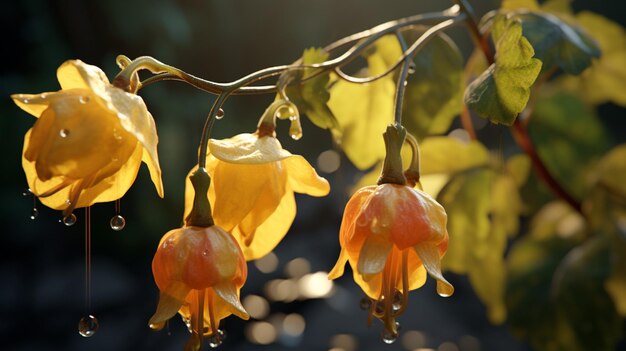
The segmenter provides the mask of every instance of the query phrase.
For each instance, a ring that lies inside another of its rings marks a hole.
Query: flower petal
[[[258,164],[279,161],[292,156],[291,153],[283,149],[280,143],[275,137],[267,136],[260,137],[256,134],[243,133],[230,138],[221,140],[209,139],[209,147],[210,153],[220,160],[232,163],[243,164]]]
[[[228,231],[230,231],[242,221],[253,209],[261,193],[267,191],[278,191],[272,187],[281,182],[286,183],[284,171],[282,173],[277,163],[259,164],[248,165],[244,164],[234,164],[226,162],[218,162],[214,172],[211,176],[212,180],[211,185],[214,189],[215,193],[215,200],[213,204],[213,216],[216,224]],[[282,194],[276,193],[277,198],[281,198]]]
[[[431,242],[427,242],[414,246],[415,251],[420,258],[423,264],[430,276],[437,280],[437,291],[440,296],[445,297],[451,296],[454,291],[454,287],[442,276],[441,268],[439,250],[437,246]]]
[[[294,192],[303,193],[312,196],[326,196],[330,191],[330,187],[328,181],[317,174],[315,170],[304,157],[298,155],[294,155],[283,160],[283,162],[287,170],[289,179],[289,183]]]
[[[232,313],[245,320],[249,320],[249,315],[243,306],[240,301],[238,290],[236,286],[231,282],[225,282],[213,286],[213,289],[218,296],[228,304],[231,308]]]
[[[296,214],[296,205],[293,193],[288,187],[276,209],[255,231],[254,238],[249,246],[241,245],[245,258],[249,261],[263,257],[274,249],[282,239],[288,231],[292,224]],[[238,226],[233,232],[238,242],[243,243],[246,237],[240,231]]]
[[[331,280],[341,277],[344,273],[345,264],[346,264],[348,260],[348,256],[345,250],[342,248],[340,252],[339,257],[337,261],[332,269],[328,275],[328,278]]]
[[[63,90],[73,89],[77,88],[84,89],[88,89],[93,91],[99,95],[103,93],[110,84],[108,79],[103,71],[99,67],[87,64],[79,60],[67,60],[57,70],[57,78]]]
[[[366,276],[380,273],[384,269],[387,258],[392,248],[392,244],[385,235],[371,234],[364,242],[358,259],[357,270],[360,274]]]
[[[157,325],[166,321],[175,315],[184,303],[186,295],[189,293],[190,289],[181,283],[176,284],[172,284],[166,292],[162,291],[160,294],[159,300],[156,311],[150,319],[149,324]]]
[[[40,94],[14,94],[10,96],[16,104],[23,110],[35,117],[39,118],[43,111],[48,108],[52,96],[58,93],[42,93]]]

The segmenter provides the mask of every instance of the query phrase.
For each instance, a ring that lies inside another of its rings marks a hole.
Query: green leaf
[[[593,168],[594,163],[608,150],[611,142],[608,132],[593,111],[575,96],[563,92],[554,94],[544,94],[538,97],[532,118],[529,124],[529,133],[534,143],[540,157],[550,172],[564,187],[571,194],[578,199],[582,199],[586,186],[586,178]]]
[[[385,130],[386,126],[393,121],[393,115],[395,88],[395,82],[391,74],[373,82],[362,84],[351,83],[343,80],[337,80],[330,89],[330,98],[328,105],[338,122],[340,131],[339,142],[347,156],[358,169],[367,169],[383,158],[385,150],[382,134]],[[384,72],[401,57],[402,53],[396,37],[392,35],[387,35],[376,41],[373,46],[372,50],[366,50],[367,70],[368,75],[373,76]]]
[[[594,172],[592,182],[596,183],[617,195],[626,200],[626,144],[621,144],[607,153],[598,164]]]
[[[621,106],[626,106],[626,63],[626,30],[617,23],[595,13],[584,11],[576,14],[576,21],[598,43],[603,55],[587,70],[578,77],[565,76],[559,80],[560,86],[570,91],[578,94],[586,101],[592,104],[601,104],[607,102],[612,102]]]
[[[571,25],[554,15],[543,12],[516,12],[511,17],[522,21],[523,34],[531,44],[535,52],[535,57],[543,62],[542,68],[545,72],[555,66],[560,67],[564,72],[576,75],[579,74],[592,64],[592,59],[600,57],[600,50],[594,40],[577,26]]]
[[[422,174],[430,174],[441,173],[452,174],[469,170],[475,168],[486,166],[489,161],[489,152],[487,148],[478,141],[470,141],[469,143],[450,137],[439,136],[437,137],[429,137],[423,140],[420,144],[420,165]]]
[[[301,84],[295,84],[289,85],[286,89],[286,94],[290,99],[298,108],[300,112],[304,114],[317,126],[324,129],[336,130],[339,126],[337,121],[330,110],[327,105],[330,95],[327,89],[329,81],[329,74],[325,73],[313,78]],[[304,51],[302,58],[302,64],[309,65],[323,62],[328,59],[329,54],[321,48],[309,48]],[[305,79],[313,74],[316,70],[311,68],[307,68],[298,72],[297,81]]]
[[[509,279],[507,285],[506,301],[509,313],[509,323],[514,333],[528,340],[536,350],[582,351],[591,350],[613,350],[621,335],[621,321],[610,298],[602,285],[607,276],[608,260],[606,241],[595,238],[578,247],[574,248],[576,242],[570,239],[553,238],[540,240],[528,238],[515,244],[510,254],[508,264]]]
[[[431,134],[441,134],[447,132],[453,120],[460,113],[462,106],[462,98],[464,89],[463,74],[463,57],[454,43],[444,34],[440,34],[429,41],[414,57],[415,73],[409,76],[404,98],[403,111],[403,124],[409,132],[419,139]],[[407,41],[412,43],[416,38],[412,38],[423,33],[423,31],[416,31],[411,33]]]
[[[466,104],[481,116],[489,119],[494,123],[500,123],[508,125],[512,125],[518,114],[526,107],[530,94],[530,87],[534,82],[541,69],[541,63],[538,59],[532,58],[534,51],[528,40],[522,36],[522,25],[517,21],[508,20],[505,16],[496,16],[492,25],[492,35],[496,48],[495,62],[466,88],[464,99]]]

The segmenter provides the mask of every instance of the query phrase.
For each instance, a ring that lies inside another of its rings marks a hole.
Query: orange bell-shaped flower
[[[340,231],[341,254],[329,276],[331,280],[343,275],[345,263],[349,262],[352,268],[355,281],[370,299],[370,320],[373,315],[382,320],[385,326],[383,338],[386,342],[392,342],[398,336],[396,317],[403,313],[407,303],[408,292],[421,287],[426,282],[426,272],[437,280],[437,291],[442,296],[451,296],[454,290],[452,286],[442,275],[440,265],[441,257],[446,253],[448,242],[448,234],[446,228],[447,216],[443,207],[435,200],[423,191],[404,185],[404,177],[401,171],[398,183],[382,183],[377,186],[367,186],[356,192],[346,205]]]

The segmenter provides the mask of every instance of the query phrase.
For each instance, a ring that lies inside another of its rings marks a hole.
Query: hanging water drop
[[[384,315],[385,311],[384,300],[380,299],[382,300],[378,301],[377,300],[374,311],[375,316],[379,317]]]
[[[392,344],[393,343],[397,340],[399,334],[391,332],[385,329],[385,330],[382,331],[381,336],[382,339],[384,343],[388,344]]]
[[[73,226],[77,221],[77,218],[75,214],[71,213],[69,215],[64,217],[62,220],[65,225],[69,227],[69,226]]]
[[[364,297],[360,300],[359,305],[359,307],[363,310],[369,310],[371,307],[372,302],[370,298],[366,297]]]
[[[86,337],[90,337],[94,335],[99,328],[99,324],[97,318],[92,315],[88,315],[81,318],[78,324],[78,331],[81,336]]]
[[[218,328],[217,332],[207,337],[209,345],[212,348],[216,348],[220,346],[223,342],[223,341],[226,337],[226,333],[222,330]]]
[[[35,207],[33,207],[31,212],[30,217],[31,220],[35,220],[38,217],[39,213],[38,209]]]
[[[30,188],[26,188],[22,193],[22,196],[26,196],[24,197],[32,195],[31,189]]]
[[[219,108],[216,113],[215,118],[219,120],[223,118],[225,114],[223,109],[221,108]]]
[[[79,98],[79,102],[82,104],[86,104],[90,101],[90,97],[88,96],[80,96]]]
[[[410,61],[408,68],[408,74],[414,74],[416,70],[416,64],[412,61]]]
[[[59,132],[60,137],[63,138],[67,138],[69,136],[70,132],[68,129],[61,129]]]
[[[301,139],[302,135],[302,132],[296,131],[297,132],[292,132],[290,135],[293,140],[297,140]]]
[[[392,308],[393,312],[397,312],[397,311],[401,310],[403,297],[401,292],[397,290],[395,290],[393,299]]]
[[[125,218],[122,215],[118,214],[114,216],[113,216],[110,221],[110,226],[112,230],[116,231],[120,231],[124,229],[126,224]]]

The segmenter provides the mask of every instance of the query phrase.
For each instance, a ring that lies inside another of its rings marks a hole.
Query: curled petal
[[[414,247],[415,251],[420,258],[423,264],[430,276],[437,280],[437,290],[438,294],[444,297],[447,297],[452,295],[454,291],[454,287],[444,278],[441,272],[440,256],[438,247],[432,243],[427,242],[425,243],[419,244]]]
[[[190,289],[183,284],[174,284],[165,292],[161,291],[159,300],[155,314],[150,319],[149,324],[156,325],[163,323],[175,315],[179,310],[183,304],[190,290]]]
[[[96,66],[90,65],[85,63],[80,60],[67,60],[57,70],[57,78],[63,90],[76,89],[88,89],[93,91],[99,95],[103,94],[106,89],[110,84],[108,79],[103,71]]]
[[[280,161],[293,155],[291,153],[283,149],[280,143],[276,138],[269,136],[264,136],[259,138],[257,134],[243,133],[228,139],[219,140],[213,139],[209,139],[209,147],[210,153],[220,160],[237,164],[259,164]]]
[[[332,269],[328,275],[328,278],[331,280],[341,277],[344,273],[345,264],[348,262],[348,256],[346,251],[342,248],[338,259],[335,265]]]
[[[225,283],[218,284],[213,287],[213,289],[218,296],[225,302],[232,307],[231,311],[236,315],[241,318],[245,320],[249,319],[249,315],[243,306],[240,301],[238,290],[234,284],[230,282],[223,282]]]
[[[51,92],[46,93],[36,94],[14,94],[10,96],[16,104],[23,110],[37,118],[42,114],[44,110],[48,108],[51,98],[59,93]]]
[[[283,162],[286,167],[289,177],[289,183],[294,192],[306,194],[312,196],[326,196],[330,191],[330,187],[328,181],[317,174],[315,170],[304,157],[297,155],[293,155],[293,156],[286,158]]]
[[[371,235],[364,242],[358,259],[357,270],[362,276],[363,274],[365,280],[368,280],[368,276],[380,273],[384,269],[387,258],[392,248],[391,242],[383,235]]]

